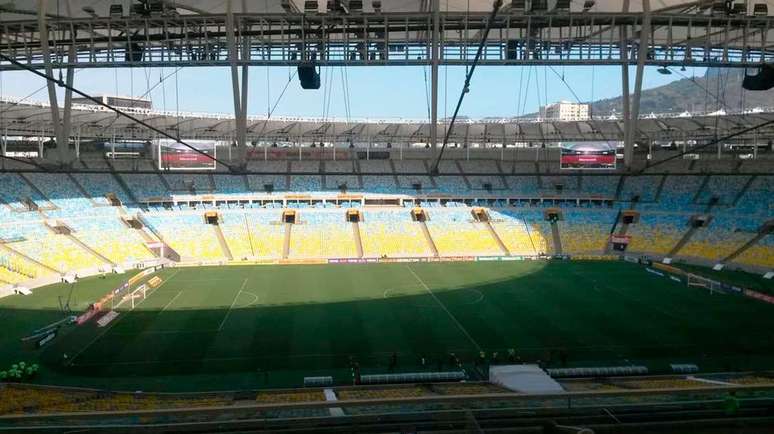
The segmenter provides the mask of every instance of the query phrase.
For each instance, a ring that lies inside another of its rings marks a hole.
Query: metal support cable
[[[565,79],[564,74],[560,75],[552,66],[548,65],[549,69],[558,77],[559,77],[562,82],[572,94],[577,101],[578,103],[582,103],[582,101],[574,90]],[[546,82],[546,88],[547,86],[547,80]],[[546,104],[547,102],[547,97],[546,99]]]
[[[438,174],[438,168],[449,139],[449,138],[465,96],[469,91],[470,82],[482,53],[490,31],[495,20],[498,11],[502,5],[502,0],[495,0],[494,5],[474,58],[469,71],[466,77],[465,82],[452,117],[450,121],[438,156],[434,164],[431,169],[430,174],[434,175]]]
[[[60,80],[38,71],[32,67],[21,63],[12,58],[0,52],[0,59],[4,60],[21,69],[26,70],[57,85],[81,96],[100,106],[104,107],[120,116],[123,116],[132,121],[169,139],[173,140],[190,149],[232,170],[232,166],[190,145],[181,139],[151,125],[132,115],[103,102],[86,93],[79,90],[72,86],[67,85],[64,81]]]
[[[634,172],[633,174],[637,175],[641,174],[647,170],[672,160],[680,158],[689,153],[694,153],[699,150],[725,142],[730,139],[765,127],[770,125],[774,125],[774,120],[770,120],[765,122],[743,129],[731,134],[711,140],[706,144],[689,149],[667,158],[655,162],[641,169]]]

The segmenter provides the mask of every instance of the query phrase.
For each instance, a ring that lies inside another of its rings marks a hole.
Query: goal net
[[[693,287],[698,287],[705,288],[709,290],[710,294],[715,293],[722,293],[723,289],[721,283],[704,277],[689,273],[687,275],[687,285]]]
[[[150,295],[154,288],[151,287],[145,284],[143,284],[134,290],[123,296],[119,302],[114,306],[115,310],[126,304],[129,309],[132,310]]]
[[[123,295],[118,302],[119,303],[113,305],[112,309],[116,309],[125,304],[132,310],[140,303],[144,300],[157,288],[161,285],[162,279],[157,276],[153,276],[147,283],[141,285],[135,289]]]

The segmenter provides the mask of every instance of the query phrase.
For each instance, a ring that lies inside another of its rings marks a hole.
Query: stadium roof
[[[429,136],[430,125],[427,120],[394,119],[351,119],[287,117],[275,117],[269,120],[264,116],[249,116],[247,124],[247,136],[249,140],[350,142],[365,143],[372,142],[415,143],[426,142]],[[583,141],[623,141],[623,120],[608,116],[592,120],[568,122],[508,118],[479,120],[469,119],[457,123],[450,137],[450,143],[493,143]],[[730,114],[725,113],[644,115],[638,123],[641,134],[652,139],[694,139],[727,135],[748,127],[774,120],[774,107]],[[181,138],[207,138],[231,140],[235,132],[233,114],[180,113],[138,109],[122,109],[140,119],[173,135],[179,134]],[[79,132],[82,137],[98,137],[153,138],[156,134],[102,107],[73,104],[72,125],[74,134]],[[49,104],[41,102],[20,102],[0,99],[0,128],[7,129],[9,135],[54,136]],[[759,129],[758,134],[766,136],[774,135],[774,129]],[[439,125],[439,132],[445,133],[445,125]]]
[[[127,11],[129,1],[65,0],[67,1],[48,1],[48,12],[50,17],[90,18],[91,13],[86,11],[91,8],[97,16],[108,16],[110,4],[122,4]],[[226,1],[198,0],[165,0],[166,4],[175,8],[179,14],[193,15],[198,14],[226,14]],[[37,15],[38,0],[6,0],[0,7],[0,21],[24,20]],[[234,0],[232,5],[234,13],[266,14],[286,12],[282,0]],[[655,12],[682,13],[692,13],[702,6],[707,7],[712,1],[660,0],[651,0],[651,9]],[[445,12],[490,12],[493,0],[440,0],[440,11]],[[381,0],[381,11],[387,13],[427,12],[431,4],[431,0]],[[642,12],[642,0],[623,1],[619,0],[597,0],[590,11],[604,13]],[[570,1],[570,12],[582,12],[584,1]],[[774,0],[758,0],[754,3],[766,3],[769,8],[769,16],[774,13]],[[304,0],[290,0],[292,5],[298,10],[304,10]],[[373,12],[372,2],[367,0],[363,2],[364,12]],[[319,11],[324,11],[326,0],[319,0]],[[504,1],[506,11],[510,6],[510,1]],[[556,2],[549,0],[549,5]]]
[[[422,64],[428,62],[428,46],[433,27],[432,0],[381,0],[381,12],[375,13],[371,1],[363,1],[363,11],[326,13],[326,1],[319,0],[317,12],[304,13],[304,2],[275,0],[257,1],[232,0],[232,10],[236,16],[234,25],[250,44],[249,63],[254,64],[293,64],[305,60],[312,52],[322,64]],[[130,12],[130,1],[48,0],[46,10],[54,54],[53,63],[89,67],[121,65],[148,66],[159,64],[201,65],[228,64],[226,45],[227,1],[185,0],[164,0],[165,10],[143,15]],[[620,29],[627,30],[629,43],[636,46],[643,24],[642,1],[598,0],[586,11],[583,1],[570,1],[568,10],[554,9],[557,0],[548,0],[548,10],[530,13],[506,1],[493,25],[481,62],[490,64],[529,62],[619,64]],[[768,5],[766,17],[754,12],[750,1],[745,14],[718,14],[713,12],[712,1],[650,0],[652,20],[649,64],[681,64],[742,66],[759,64],[770,60],[774,46],[774,0],[757,0],[753,3]],[[492,0],[440,0],[441,63],[470,63],[492,7]],[[0,44],[4,53],[35,67],[43,67],[36,0],[7,0],[0,5]],[[112,4],[122,4],[122,12],[112,18],[109,9]],[[77,60],[66,59],[70,44],[78,51]],[[126,54],[128,45],[137,55]]]

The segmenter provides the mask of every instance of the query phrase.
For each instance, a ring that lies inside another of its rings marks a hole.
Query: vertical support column
[[[79,127],[78,132],[78,133],[75,139],[75,154],[76,160],[80,158],[80,147],[81,135],[81,131]]]
[[[630,139],[631,120],[630,117],[629,81],[628,58],[628,32],[625,24],[619,28],[620,34],[620,50],[622,74],[621,78],[622,86],[622,105],[624,128],[624,153],[631,146]]]
[[[434,150],[437,147],[438,137],[438,121],[437,117],[438,111],[438,74],[440,53],[439,52],[440,0],[431,0],[431,6],[433,9],[433,26],[431,46],[431,108],[430,131],[430,137],[431,145]]]
[[[69,141],[71,134],[72,91],[71,89],[74,81],[74,69],[72,66],[68,66],[66,72],[66,81],[67,87],[65,91],[65,95],[63,113],[63,121],[61,129],[61,135],[64,139],[64,146],[58,146],[60,162],[68,164],[72,162],[72,154],[69,148]],[[71,44],[69,58],[71,62],[75,62],[75,46]]]
[[[248,63],[250,59],[250,40],[249,36],[243,36],[242,59],[243,63],[242,68],[241,87],[241,106],[242,112],[241,125],[242,131],[241,133],[246,145],[246,124],[248,93],[248,72],[249,68]]]
[[[239,70],[237,63],[239,59],[239,54],[236,44],[236,31],[233,13],[232,0],[227,0],[226,30],[231,76],[234,106],[236,138],[236,142],[246,159],[246,124],[247,92],[248,88],[247,77],[248,66],[246,62],[242,66],[242,75],[240,84]],[[249,54],[249,49],[246,38],[243,50],[243,61],[246,61],[245,54]]]
[[[48,31],[46,16],[48,0],[38,0],[38,18],[39,34],[45,72],[48,76],[53,77],[53,70],[51,60]],[[56,87],[52,81],[47,80],[46,83],[49,99],[52,123],[56,139],[58,153],[61,161],[63,154],[62,148],[66,148],[65,137],[63,137],[62,126],[60,122],[59,110],[56,92]]]
[[[8,131],[6,126],[2,137],[2,141],[0,144],[2,147],[0,150],[1,153],[2,151],[2,156],[5,156],[7,152],[7,143]],[[5,163],[6,159],[2,157],[2,165],[0,165],[4,170],[5,167]]]
[[[624,153],[624,164],[627,169],[631,168],[633,160],[634,143],[638,136],[638,123],[640,108],[640,101],[644,71],[644,65],[648,52],[648,48],[650,43],[651,23],[650,0],[642,0],[643,12],[643,19],[640,32],[638,56],[637,62],[633,100],[631,107],[631,120],[627,138],[625,142]]]

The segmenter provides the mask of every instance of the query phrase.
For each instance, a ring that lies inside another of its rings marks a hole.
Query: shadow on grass
[[[483,349],[490,360],[496,350],[499,362],[507,362],[506,350],[514,348],[521,360],[552,366],[614,365],[640,363],[665,367],[670,363],[698,363],[703,369],[734,370],[768,368],[774,360],[774,337],[768,332],[774,325],[771,307],[736,297],[706,297],[704,293],[647,274],[640,267],[618,264],[587,268],[577,263],[548,263],[539,272],[454,286],[432,288],[429,292],[418,279],[414,287],[387,291],[370,290],[370,295],[325,303],[250,304],[252,296],[226,297],[225,305],[234,300],[234,308],[161,309],[168,300],[158,299],[159,307],[120,312],[119,318],[103,329],[92,322],[84,326],[70,327],[41,351],[23,347],[15,340],[16,354],[39,358],[53,378],[86,378],[96,386],[112,378],[132,379],[139,384],[161,378],[197,376],[216,383],[223,377],[253,374],[272,378],[267,384],[300,385],[303,376],[334,374],[346,380],[352,363],[357,363],[364,373],[386,373],[394,352],[398,360],[397,371],[453,369],[452,352],[469,368]],[[60,316],[55,310],[0,309],[0,318],[38,327]],[[172,299],[178,290],[152,295]],[[417,267],[417,273],[431,274],[428,268]],[[615,283],[630,280],[622,289]],[[215,282],[209,291],[221,290]]]

